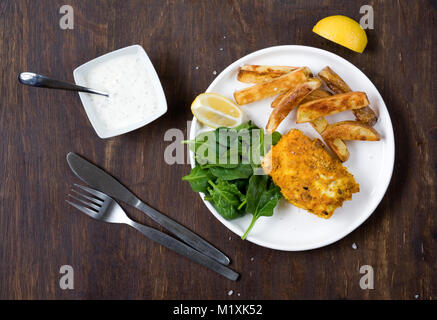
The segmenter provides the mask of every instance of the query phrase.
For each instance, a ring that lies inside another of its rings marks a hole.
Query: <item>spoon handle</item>
[[[68,82],[62,81],[48,77],[42,75],[29,72],[24,72],[19,74],[18,79],[20,83],[31,86],[35,87],[39,87],[55,89],[60,89],[72,91],[76,91],[89,93],[101,95],[108,97],[108,93],[81,86],[76,85]]]

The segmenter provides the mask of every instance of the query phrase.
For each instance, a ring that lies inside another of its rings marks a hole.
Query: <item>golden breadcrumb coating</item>
[[[265,172],[271,176],[275,184],[281,188],[281,191],[286,200],[298,207],[306,210],[318,216],[326,219],[330,218],[336,208],[341,207],[344,201],[352,199],[352,194],[359,191],[359,186],[356,182],[352,174],[342,165],[340,161],[329,154],[320,140],[316,139],[312,140],[297,129],[292,129],[276,144],[264,158],[262,164]]]

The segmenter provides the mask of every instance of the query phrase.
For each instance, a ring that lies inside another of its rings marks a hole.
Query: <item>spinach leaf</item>
[[[199,133],[195,138],[194,140],[185,140],[181,142],[184,144],[189,144],[190,150],[194,152],[196,152],[200,146],[208,140],[211,134],[211,132],[209,131],[207,132]]]
[[[232,180],[232,182],[239,190],[242,194],[246,194],[249,180],[248,178],[246,179],[240,179]]]
[[[245,239],[257,220],[262,216],[273,216],[273,211],[281,197],[280,188],[275,185],[269,176],[265,175],[253,175],[249,180],[249,185],[247,190],[246,199],[247,204],[246,207],[246,211],[254,216],[253,217],[251,223],[242,238]]]
[[[215,138],[218,143],[228,148],[232,147],[238,138],[238,132],[236,129],[224,127],[218,127],[214,132],[215,134]]]
[[[198,135],[195,140],[194,145],[194,155],[196,162],[202,165],[209,163],[216,163],[217,155],[220,149],[215,140],[214,132],[206,132]]]
[[[271,147],[276,145],[282,137],[282,134],[276,131],[269,135],[266,135],[263,142],[262,142],[264,146],[264,151],[265,153],[269,151]]]
[[[281,133],[275,132],[271,135],[264,135],[264,131],[249,121],[234,128],[221,127],[209,132],[200,133],[194,140],[183,142],[190,144],[190,149],[195,153],[196,166],[191,173],[182,179],[190,183],[194,191],[206,193],[204,199],[211,202],[218,212],[226,219],[232,219],[242,216],[247,212],[253,215],[252,222],[242,238],[245,239],[259,217],[264,216],[271,216],[281,196],[280,189],[275,186],[271,178],[265,175],[257,175],[257,171],[263,173],[260,163],[261,157],[274,145],[281,139]]]
[[[239,210],[241,204],[245,201],[245,196],[238,190],[237,186],[224,180],[218,179],[216,183],[214,183],[210,179],[208,183],[212,186],[208,190],[209,196],[205,197],[205,199],[210,201],[219,213],[221,215],[226,219],[234,219],[239,217],[244,213],[240,208]]]
[[[261,163],[261,157],[264,156],[265,150],[264,139],[265,139],[264,135],[264,131],[262,129],[258,129],[257,131],[252,130],[251,139],[251,163],[256,165],[260,165]]]
[[[276,131],[272,133],[272,145],[275,146],[279,141],[282,137],[282,134]]]
[[[196,166],[191,170],[190,174],[183,177],[182,180],[187,181],[189,182],[193,190],[193,191],[207,193],[208,181],[212,179],[215,179],[214,175],[208,170],[203,169],[199,166]]]
[[[225,168],[217,166],[211,167],[210,168],[210,172],[215,176],[223,180],[232,180],[248,178],[253,174],[253,170],[251,165],[249,164],[241,164],[234,168]]]
[[[241,124],[238,126],[233,128],[234,130],[239,131],[245,129],[250,130],[255,129],[259,129],[256,125],[252,124],[252,123],[250,120],[249,122]]]
[[[196,163],[200,164],[204,168],[208,168],[213,166],[217,166],[225,168],[233,168],[237,167],[239,162],[238,151],[236,148],[230,150],[226,144],[225,146],[227,134],[218,134],[217,131],[210,131],[205,133],[201,133],[194,141],[189,141],[190,145],[194,148]],[[224,130],[222,127],[218,129]]]

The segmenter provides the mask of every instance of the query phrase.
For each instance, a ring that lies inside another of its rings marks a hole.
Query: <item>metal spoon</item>
[[[30,72],[21,72],[18,77],[19,82],[25,85],[55,89],[60,89],[72,91],[86,92],[87,93],[102,95],[108,97],[110,97],[108,93],[81,86],[76,85],[68,82],[62,81],[37,74]]]

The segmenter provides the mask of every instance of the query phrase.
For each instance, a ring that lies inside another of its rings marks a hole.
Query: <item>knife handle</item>
[[[180,224],[166,216],[144,203],[139,200],[136,208],[143,212],[167,230],[189,245],[193,248],[207,256],[217,261],[222,264],[227,265],[231,262],[228,257],[216,248],[206,241],[199,236]]]
[[[239,278],[239,274],[227,267],[219,263],[215,260],[195,250],[189,246],[182,242],[162,232],[152,228],[142,225],[131,220],[128,224],[136,229],[144,235],[150,239],[194,261],[216,272],[230,280],[235,281]]]

